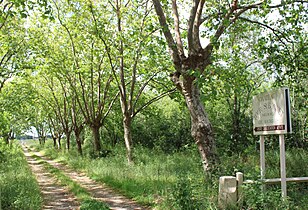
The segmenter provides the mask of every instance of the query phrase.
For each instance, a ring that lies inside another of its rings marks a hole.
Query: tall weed
[[[150,149],[139,146],[135,146],[135,163],[132,165],[127,164],[125,147],[119,145],[112,149],[112,153],[108,157],[92,159],[89,156],[81,157],[74,151],[66,152],[49,149],[45,153],[50,153],[55,157],[66,162],[74,168],[87,172],[92,178],[105,183],[117,189],[128,196],[142,203],[154,206],[158,209],[217,209],[218,180],[220,176],[231,175],[238,171],[243,172],[246,179],[258,180],[260,172],[259,163],[259,152],[253,149],[247,149],[248,152],[231,156],[221,156],[219,165],[213,175],[205,177],[203,173],[201,164],[197,149],[193,146],[188,146],[180,151],[167,154],[159,149]],[[267,187],[266,194],[262,194],[259,185],[252,185],[246,188],[243,206],[247,209],[259,209],[264,207],[263,203],[267,203],[265,209],[277,208],[282,209],[308,209],[307,202],[307,196],[308,188],[303,183],[300,185],[288,185],[288,192],[290,196],[288,202],[281,202],[280,195],[279,186]],[[303,150],[295,150],[293,151],[287,151],[287,174],[291,176],[306,176],[307,172],[308,158],[307,152]],[[268,172],[267,174],[268,178],[276,178],[279,174],[279,152],[275,151],[267,151],[266,155]]]

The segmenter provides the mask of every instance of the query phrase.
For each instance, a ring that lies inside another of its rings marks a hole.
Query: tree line
[[[146,117],[162,120],[156,122],[162,126],[166,120],[168,126],[175,126],[169,131],[162,132],[161,136],[184,134],[177,148],[193,142],[197,145],[205,172],[212,170],[218,161],[220,151],[239,151],[254,141],[251,131],[251,98],[256,93],[274,86],[290,86],[293,94],[293,106],[295,133],[290,137],[299,146],[303,145],[307,138],[307,88],[303,84],[307,83],[306,50],[307,32],[304,25],[307,20],[307,1],[286,1],[279,3],[268,1],[241,1],[223,2],[194,0],[196,1],[120,0],[102,2],[78,0],[74,1],[3,1],[1,3],[1,63],[0,83],[1,99],[1,134],[7,142],[15,134],[32,126],[36,128],[41,143],[44,144],[47,134],[51,135],[56,148],[61,148],[61,139],[65,136],[67,149],[71,149],[71,137],[73,136],[78,152],[82,155],[83,133],[90,131],[95,155],[103,155],[106,151],[102,146],[102,129],[110,135],[119,129],[127,151],[127,161],[132,164],[134,143],[138,138],[143,144],[154,145],[141,139],[146,137],[146,133],[141,133],[136,129],[148,131],[153,128],[144,129]],[[176,122],[176,116],[172,114],[173,120],[168,121],[168,109],[179,107],[183,111],[186,105],[188,112],[176,111],[185,122],[190,118],[190,130],[192,138],[187,135],[189,123]],[[163,107],[156,101],[165,101],[171,104]],[[156,128],[156,134],[162,130]]]

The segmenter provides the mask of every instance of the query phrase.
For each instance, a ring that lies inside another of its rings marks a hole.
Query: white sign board
[[[289,88],[282,88],[280,89],[271,91],[259,94],[253,98],[253,131],[254,135],[282,134],[284,134],[292,132],[291,126],[290,105]]]

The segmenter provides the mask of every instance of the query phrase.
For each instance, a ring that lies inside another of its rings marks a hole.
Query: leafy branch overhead
[[[247,21],[251,23],[258,24],[263,27],[270,29],[279,36],[283,33],[279,33],[279,29],[275,29],[266,23],[262,23],[262,20],[270,15],[273,10],[277,9],[286,9],[290,7],[295,11],[291,11],[299,17],[301,12],[305,12],[305,5],[308,1],[286,1],[276,4],[269,1],[260,1],[252,3],[240,2],[236,0],[231,3],[227,3],[196,0],[192,2],[190,7],[186,6],[185,8],[182,6],[187,4],[173,0],[169,8],[172,8],[173,24],[168,21],[170,18],[166,16],[167,11],[164,11],[165,5],[158,0],[153,0],[153,2],[164,35],[168,44],[173,62],[177,68],[177,74],[187,75],[187,71],[181,72],[180,66],[190,65],[194,69],[198,69],[202,73],[204,68],[211,63],[211,59],[210,59],[214,46],[219,46],[219,40],[229,27],[236,23],[239,19],[243,21]],[[208,39],[205,45],[200,41],[200,37],[204,36],[203,33]],[[203,60],[203,64],[199,67],[194,60]],[[187,16],[186,12],[189,8],[189,18],[183,20],[183,17]],[[173,33],[175,34],[173,38]]]
[[[247,33],[244,28],[242,30],[232,31],[238,25],[242,23],[239,20],[255,24],[257,23],[273,32],[278,31],[269,25],[260,23],[265,19],[275,10],[282,8],[286,9],[290,6],[293,9],[286,13],[296,14],[298,18],[300,13],[305,13],[304,6],[299,6],[308,3],[305,1],[285,1],[276,4],[269,1],[261,1],[255,2],[235,0],[231,2],[224,2],[199,0],[195,0],[191,2],[172,0],[171,2],[156,0],[152,0],[156,13],[158,17],[162,32],[168,45],[171,58],[176,72],[170,75],[172,82],[181,93],[185,99],[191,117],[192,133],[199,150],[203,165],[205,171],[211,170],[217,161],[215,140],[214,139],[213,130],[200,96],[200,82],[206,69],[210,67],[213,63],[213,57],[223,42],[227,41],[229,36],[233,33],[237,34],[243,31]],[[200,41],[202,37],[208,39]]]
[[[138,153],[134,152],[136,144],[171,152],[195,145],[199,153],[199,163],[205,175],[215,171],[222,153],[243,150],[255,141],[251,134],[251,100],[254,94],[273,86],[292,85],[294,94],[298,98],[291,106],[298,108],[296,124],[300,134],[295,137],[302,142],[307,136],[304,131],[307,127],[307,113],[303,110],[307,105],[305,98],[307,75],[306,65],[307,19],[307,1],[260,1],[244,0],[240,1],[190,0],[111,0],[105,1],[67,0],[0,0],[0,106],[1,128],[7,140],[35,127],[42,146],[50,133],[55,149],[60,149],[65,140],[66,150],[76,147],[79,155],[84,155],[83,149],[92,157],[106,156],[117,145],[125,145],[125,153],[128,163],[138,163]]]

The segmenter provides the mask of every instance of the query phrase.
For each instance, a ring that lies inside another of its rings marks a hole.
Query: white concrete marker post
[[[242,172],[238,172],[236,173],[237,187],[237,204],[240,206],[242,206],[243,200],[243,189],[242,187],[244,179],[244,176]]]
[[[219,195],[218,200],[219,208],[222,209],[226,209],[233,206],[233,207],[236,206],[237,200],[237,182],[236,177],[230,176],[224,176],[219,178]]]

